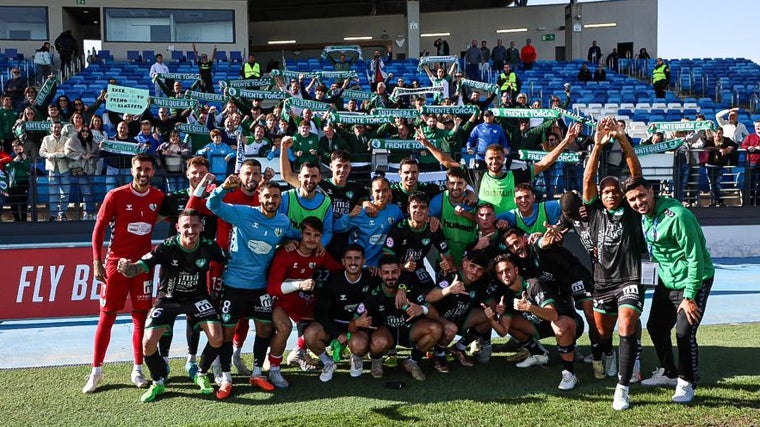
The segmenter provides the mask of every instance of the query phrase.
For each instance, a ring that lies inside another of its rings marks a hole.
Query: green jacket
[[[651,252],[653,260],[659,264],[659,277],[666,288],[676,290],[684,290],[684,297],[693,299],[701,288],[703,281],[714,276],[714,268],[708,251],[706,247],[706,241],[700,225],[692,212],[682,206],[677,200],[667,197],[656,197],[654,216],[642,216],[642,228],[644,232],[646,242]]]

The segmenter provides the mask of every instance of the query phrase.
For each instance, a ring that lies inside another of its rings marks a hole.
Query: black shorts
[[[207,296],[201,295],[196,298],[184,301],[175,301],[171,299],[158,297],[148,315],[144,329],[152,329],[166,327],[171,331],[177,316],[181,314],[187,315],[188,321],[197,330],[202,323],[216,323],[220,322],[219,316]]]
[[[245,318],[268,323],[272,323],[272,299],[265,289],[242,289],[230,287],[225,285],[222,291],[222,296],[220,302],[219,310],[223,325],[229,327],[236,325],[241,316],[245,316]]]
[[[595,311],[608,315],[617,315],[619,308],[625,306],[633,309],[639,312],[639,314],[643,311],[645,287],[636,282],[624,282],[616,286],[599,290],[595,290],[593,298]]]
[[[577,281],[577,282],[570,284],[567,289],[561,289],[561,295],[570,294],[574,300],[576,309],[582,309],[582,302],[593,299],[593,285],[591,282]]]
[[[555,336],[555,334],[550,321],[542,320],[537,323],[531,321],[535,328],[535,335],[538,339],[542,339]],[[582,335],[584,331],[585,325],[583,318],[577,313],[573,313],[570,317],[574,320],[576,325],[575,336],[576,340]]]
[[[387,326],[382,326],[389,331],[393,339],[393,347],[397,346],[401,346],[407,348],[411,348],[414,346],[411,342],[411,330],[414,323],[405,323],[404,325],[397,327],[392,328]]]

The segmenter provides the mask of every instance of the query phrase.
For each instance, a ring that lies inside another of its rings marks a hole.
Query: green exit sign
[[[555,34],[542,34],[541,36],[541,40],[544,41],[555,41]],[[78,0],[81,1],[85,1],[83,0]]]
[[[79,5],[84,5],[86,4],[86,0],[76,0],[76,4]]]

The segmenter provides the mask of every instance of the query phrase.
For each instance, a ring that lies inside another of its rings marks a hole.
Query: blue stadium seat
[[[238,62],[242,63],[243,61],[242,53],[239,51],[230,51],[230,59],[229,57],[230,62],[234,63]]]
[[[127,60],[131,62],[140,62],[141,58],[140,59],[139,51],[135,50],[127,50]]]

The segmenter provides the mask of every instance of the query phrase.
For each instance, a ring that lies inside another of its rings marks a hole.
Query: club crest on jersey
[[[439,285],[440,288],[445,288],[449,286],[449,282],[446,280],[444,280],[440,282]]]
[[[315,269],[316,265],[316,262],[309,262],[309,264],[308,264],[310,269]]]
[[[354,195],[353,191],[346,191],[346,193],[345,193],[347,198],[351,199],[355,196]]]
[[[394,223],[394,219],[393,217],[389,217],[388,219],[387,217],[387,222],[392,225]]]
[[[283,233],[283,229],[279,227],[278,227],[274,229],[274,233],[277,238],[281,237]]]
[[[199,268],[203,268],[204,265],[206,265],[207,261],[206,259],[199,259],[195,261],[195,263]]]
[[[430,239],[428,238],[423,238],[422,241],[421,241],[424,246],[428,246],[426,245],[430,244]]]
[[[156,203],[151,203],[150,202],[149,207],[151,211],[156,211],[156,210],[158,207]]]

